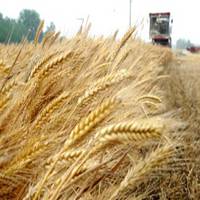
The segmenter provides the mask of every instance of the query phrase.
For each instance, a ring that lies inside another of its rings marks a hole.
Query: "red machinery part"
[[[192,46],[188,48],[186,49],[192,53],[195,53],[200,52],[200,47],[199,47]]]
[[[150,16],[170,16],[170,12],[165,12],[163,13],[150,13]]]

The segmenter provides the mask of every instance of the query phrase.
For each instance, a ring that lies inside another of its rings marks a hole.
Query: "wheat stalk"
[[[38,44],[39,38],[42,32],[42,30],[44,26],[44,20],[41,20],[39,25],[38,26],[35,36],[34,41],[34,45],[36,46]]]

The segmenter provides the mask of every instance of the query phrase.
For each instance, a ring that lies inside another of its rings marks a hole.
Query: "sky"
[[[85,23],[87,20],[92,23],[91,34],[99,36],[100,35],[110,36],[118,29],[120,35],[125,33],[129,27],[129,6],[130,0],[0,0],[0,12],[5,16],[16,18],[19,16],[19,12],[23,9],[34,9],[40,14],[40,18],[45,20],[47,26],[52,20],[56,26],[58,31],[61,31],[63,35],[71,36],[77,32],[82,22],[83,18]],[[148,41],[149,37],[148,36],[149,31],[148,14],[151,12],[171,12],[173,20],[172,31],[172,40],[174,44],[178,38],[188,39],[194,43],[200,44],[200,28],[199,24],[200,14],[200,0],[132,0],[132,25],[137,24],[140,28],[139,35],[143,40]]]

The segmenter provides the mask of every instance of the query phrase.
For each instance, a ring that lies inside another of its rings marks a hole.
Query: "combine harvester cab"
[[[149,35],[152,42],[152,44],[154,44],[166,46],[171,47],[171,23],[174,21],[170,20],[170,13],[168,12],[164,12],[166,13],[151,13],[149,14],[150,20],[150,28]]]

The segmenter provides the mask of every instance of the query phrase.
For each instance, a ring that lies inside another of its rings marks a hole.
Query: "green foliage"
[[[21,27],[25,29],[24,30],[25,35],[27,35],[28,40],[31,41],[34,39],[35,34],[37,30],[37,28],[40,22],[40,18],[39,14],[36,11],[32,10],[28,10],[26,9],[20,12],[20,16],[18,20],[18,23],[22,24],[25,27]]]
[[[33,41],[37,30],[37,28],[40,22],[40,17],[38,13],[34,10],[31,10],[25,9],[20,12],[19,17],[18,19],[13,19],[6,17],[5,18],[1,12],[0,15],[0,43],[8,43],[12,42],[13,43],[17,43],[21,41],[23,37],[28,37],[26,38],[30,41]],[[52,30],[52,31],[55,30],[55,25],[51,22],[50,26],[48,28],[47,26],[47,31]],[[44,33],[42,32],[39,40],[41,41],[42,37],[43,37]]]

